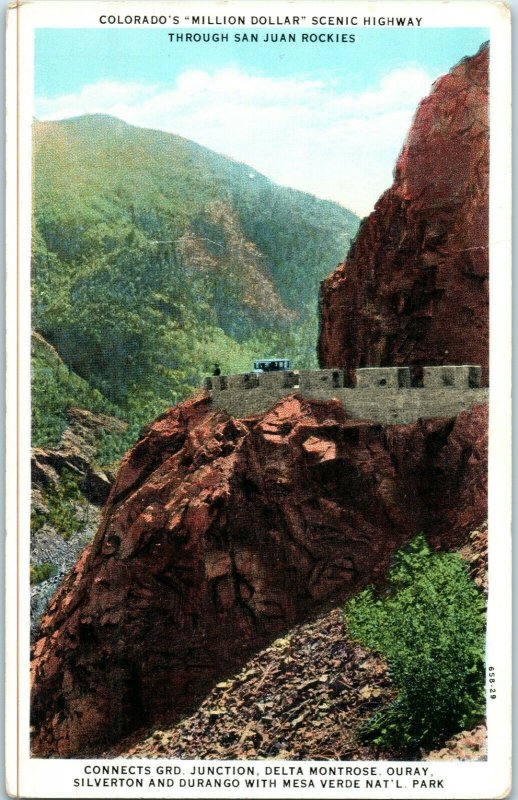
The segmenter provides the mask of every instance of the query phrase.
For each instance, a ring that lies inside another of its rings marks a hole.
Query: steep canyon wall
[[[488,288],[488,222],[489,143],[488,128],[488,47],[484,45],[476,56],[467,58],[436,82],[430,95],[421,102],[396,166],[393,186],[379,199],[372,214],[363,221],[345,262],[322,284],[319,359],[322,367],[346,367],[352,380],[356,367],[409,365],[476,364],[483,366],[483,386],[488,384],[489,299]]]

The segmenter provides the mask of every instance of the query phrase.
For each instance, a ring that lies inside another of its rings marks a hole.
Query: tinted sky
[[[37,30],[35,45],[35,115],[40,119],[58,119],[85,113],[110,113],[134,124],[174,132],[247,163],[277,181],[337,201],[361,214],[368,213],[383,190],[391,184],[393,167],[419,100],[428,93],[432,81],[465,56],[475,53],[489,35],[483,29],[347,29],[357,36],[355,44],[237,44],[232,41],[236,28],[231,28],[229,43],[170,44],[166,30],[82,29]],[[326,28],[326,32],[341,33],[343,28]],[[265,29],[254,29],[261,41]]]

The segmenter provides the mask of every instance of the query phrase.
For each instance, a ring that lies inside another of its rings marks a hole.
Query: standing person
[[[214,365],[213,376],[220,376],[221,374],[221,370],[219,366],[219,364],[215,363]]]

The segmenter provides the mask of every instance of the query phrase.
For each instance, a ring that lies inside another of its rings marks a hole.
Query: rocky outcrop
[[[59,476],[63,469],[67,469],[80,479],[81,489],[86,498],[95,504],[100,505],[107,499],[114,476],[99,467],[96,462],[102,437],[107,434],[122,433],[127,428],[127,424],[113,417],[95,413],[79,408],[70,408],[67,413],[68,423],[57,448],[53,449],[33,448],[31,455],[31,475],[33,488],[54,488],[59,481]]]
[[[428,761],[478,761],[487,759],[487,729],[485,724],[480,724],[471,730],[462,732],[456,735],[447,741],[444,746],[431,752],[425,756],[423,760]]]
[[[316,402],[290,395],[259,417],[241,420],[213,408],[205,397],[195,398],[168,411],[144,431],[141,439],[125,457],[105,508],[99,531],[66,579],[42,620],[41,637],[33,650],[33,693],[34,755],[70,756],[96,754],[136,728],[168,721],[189,709],[214,685],[282,631],[334,605],[366,583],[383,579],[393,550],[419,531],[425,531],[435,546],[457,546],[486,517],[487,407],[478,406],[451,419],[431,419],[406,425],[387,426],[349,418],[338,401]]]
[[[436,82],[430,95],[421,103],[395,169],[394,185],[378,200],[374,212],[364,221],[344,263],[322,284],[319,359],[322,367],[346,367],[351,381],[356,367],[408,365],[476,364],[483,366],[483,386],[488,384],[488,187],[489,165],[488,108],[488,47],[484,45],[476,56],[467,58]]]
[[[468,564],[471,577],[475,583],[487,596],[488,592],[488,527],[486,522],[479,530],[473,531],[465,544],[460,550],[460,554]]]

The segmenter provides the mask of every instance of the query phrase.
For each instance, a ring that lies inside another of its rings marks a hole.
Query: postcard
[[[511,784],[510,557],[511,468],[510,13],[504,2],[355,0],[134,0],[98,1],[31,0],[10,6],[7,36],[7,264],[7,790],[14,798],[502,798]]]

